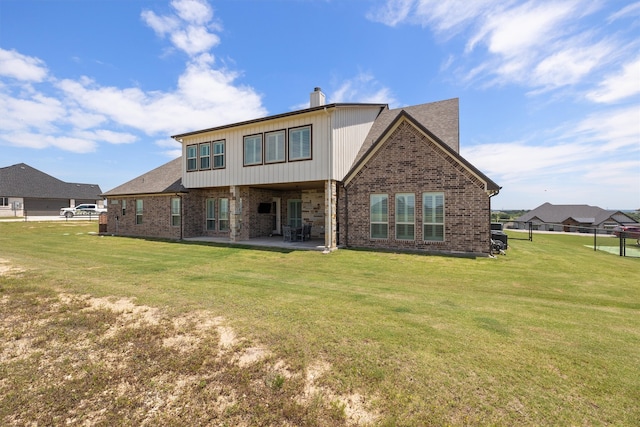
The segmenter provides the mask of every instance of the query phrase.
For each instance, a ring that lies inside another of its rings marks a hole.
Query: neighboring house
[[[633,225],[637,224],[635,220],[622,212],[615,210],[606,210],[596,206],[582,205],[553,205],[549,203],[545,203],[514,220],[514,228],[527,228],[530,221],[534,230],[574,232],[572,231],[589,231],[594,228],[603,229],[608,231],[612,231],[614,227],[621,225]]]
[[[311,94],[311,108],[173,136],[182,146],[182,157],[105,193],[109,205],[108,232],[120,235],[172,238],[219,237],[234,242],[281,234],[284,226],[311,225],[311,239],[320,240],[329,251],[341,246],[434,252],[490,254],[490,199],[501,188],[459,155],[458,99],[454,99],[390,110],[386,104],[325,104],[323,93],[317,88]]]
[[[83,203],[94,203],[103,206],[103,200],[101,196],[102,191],[98,185],[90,184],[67,183],[22,163],[0,169],[0,216],[58,216],[61,208],[73,206]]]

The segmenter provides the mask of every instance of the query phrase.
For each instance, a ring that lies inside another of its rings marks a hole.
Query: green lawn
[[[0,276],[0,309],[26,313],[47,298],[57,301],[48,308],[47,316],[82,315],[83,302],[60,309],[56,294],[65,293],[95,297],[134,298],[136,304],[163,309],[169,318],[195,312],[222,319],[238,338],[238,351],[258,345],[271,355],[250,369],[240,370],[231,359],[216,369],[229,375],[216,378],[235,390],[233,403],[210,421],[216,425],[234,424],[240,419],[248,425],[336,425],[372,422],[376,425],[637,425],[640,413],[640,259],[624,258],[589,248],[591,236],[535,234],[533,242],[515,239],[526,235],[512,232],[507,256],[475,259],[345,250],[326,255],[318,252],[265,250],[94,235],[99,225],[87,222],[59,223],[0,223],[0,265],[12,266],[14,272]],[[30,387],[27,368],[41,366],[45,346],[21,360],[0,352],[0,424],[24,424],[34,420],[46,424],[41,407],[19,409],[17,392],[9,392],[9,385],[36,400],[47,398]],[[95,416],[98,407],[85,407],[90,395],[104,394],[111,378],[107,375],[85,390],[85,406],[72,399],[56,411],[94,415],[94,420],[133,423],[144,402],[131,401],[106,406],[104,414]],[[187,394],[190,406],[180,417],[160,404],[155,421],[178,425],[189,413],[212,416],[204,402],[206,387],[193,387]],[[304,372],[319,364],[328,368],[317,376],[315,389],[304,391]],[[76,330],[94,337],[115,321],[104,313],[104,320]],[[215,362],[204,354],[188,378],[213,380],[202,366]],[[14,332],[19,325],[5,321],[0,341],[15,340],[28,332]],[[371,417],[356,417],[342,396],[359,396],[359,404]],[[178,372],[180,362],[167,362],[172,356],[163,352],[156,362],[168,372]],[[59,319],[66,341],[77,323]],[[286,374],[273,376],[276,361],[287,366]],[[306,394],[309,398],[293,405],[283,400]],[[153,390],[158,371],[145,380]]]

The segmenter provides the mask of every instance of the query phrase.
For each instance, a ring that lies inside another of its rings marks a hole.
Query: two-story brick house
[[[281,234],[284,226],[311,225],[311,238],[320,241],[329,250],[344,246],[457,253],[490,254],[490,198],[500,190],[498,186],[459,155],[458,99],[454,99],[390,110],[386,104],[325,104],[322,92],[317,88],[311,93],[310,108],[173,136],[183,146],[181,157],[106,193],[109,205],[108,232],[123,235],[171,238],[222,237],[234,242]]]

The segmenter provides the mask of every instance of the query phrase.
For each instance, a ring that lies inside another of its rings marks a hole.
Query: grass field
[[[345,250],[326,255],[316,252],[265,250],[95,235],[98,225],[90,222],[57,223],[0,223],[0,425],[227,425],[314,426],[337,425],[638,425],[640,409],[640,259],[624,258],[589,248],[590,236],[536,234],[533,242],[511,238],[507,256],[475,259]]]

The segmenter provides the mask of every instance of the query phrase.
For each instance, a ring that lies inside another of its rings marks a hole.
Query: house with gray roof
[[[0,216],[58,216],[61,208],[73,206],[83,203],[92,203],[103,206],[102,191],[98,184],[67,183],[23,163],[19,163],[11,166],[0,168]]]
[[[622,212],[618,210],[606,210],[597,206],[583,205],[554,205],[547,202],[530,211],[518,218],[514,220],[514,228],[527,228],[530,221],[534,230],[557,231],[573,232],[574,231],[589,231],[594,228],[611,231],[617,226],[632,225],[637,225],[635,220]]]
[[[208,238],[236,242],[271,236],[298,237],[314,240],[328,251],[340,246],[442,253],[490,254],[490,200],[501,188],[459,154],[459,101],[453,99],[393,109],[384,104],[339,103],[326,104],[324,94],[317,87],[310,95],[309,108],[232,124],[174,135],[182,147],[182,156],[105,193],[109,208],[107,234],[177,239]],[[299,236],[296,230],[307,230]]]

